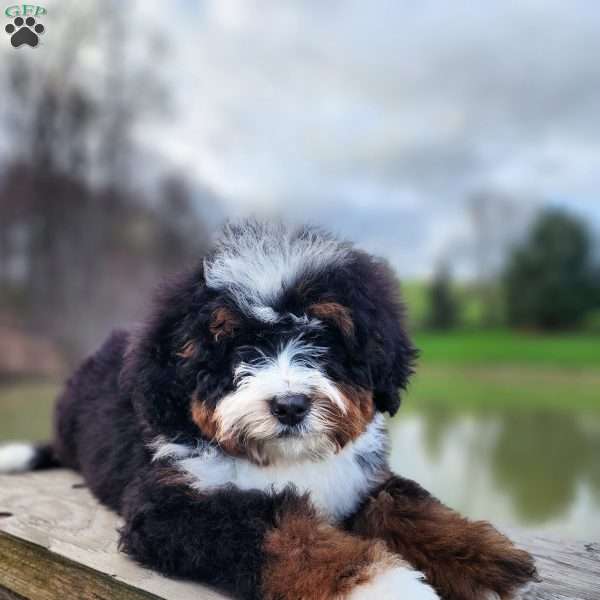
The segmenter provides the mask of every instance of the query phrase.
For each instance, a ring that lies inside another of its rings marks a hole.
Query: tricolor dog
[[[417,355],[405,328],[396,278],[384,262],[318,229],[252,221],[225,227],[217,244],[191,271],[163,285],[144,324],[136,330],[114,332],[99,350],[79,367],[57,402],[54,440],[45,446],[5,446],[0,452],[0,470],[16,471],[60,465],[78,470],[98,499],[124,517],[120,548],[140,563],[166,574],[211,584],[237,598],[275,600],[435,600],[467,600],[508,599],[536,575],[532,558],[485,522],[471,522],[438,501],[416,483],[390,472],[385,414],[396,414]]]

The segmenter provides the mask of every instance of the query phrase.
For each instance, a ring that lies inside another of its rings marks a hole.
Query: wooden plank
[[[62,600],[127,600],[132,599],[223,600],[224,596],[203,586],[188,582],[172,580],[140,567],[117,550],[117,529],[121,523],[118,517],[100,505],[82,485],[81,477],[69,471],[58,470],[17,476],[0,476],[0,600],[48,600],[58,598]],[[535,557],[543,580],[529,589],[523,596],[526,600],[600,600],[600,543],[567,542],[508,530],[508,534],[522,547],[528,549]]]
[[[528,550],[535,558],[542,581],[523,597],[543,600],[600,600],[600,543],[569,541],[539,536],[528,535],[523,532],[507,531],[508,535],[520,546]]]
[[[63,558],[38,545],[30,543],[2,532],[0,536],[0,582],[8,590],[30,600],[55,600],[59,598],[93,598],[99,600],[160,600],[158,596],[131,587],[121,582],[115,581],[112,577]]]
[[[204,586],[190,582],[171,580],[138,565],[117,550],[117,530],[121,523],[118,517],[98,503],[81,483],[81,477],[65,469],[24,475],[0,476],[0,586],[31,600],[44,600],[59,598],[63,600],[160,598],[182,600],[222,600],[226,597]]]

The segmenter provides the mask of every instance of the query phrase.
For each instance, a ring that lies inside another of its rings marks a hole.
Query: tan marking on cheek
[[[225,307],[219,307],[212,314],[209,329],[216,342],[222,337],[227,337],[232,335],[238,327],[240,323],[239,318],[229,309]]]
[[[233,456],[247,456],[252,459],[252,453],[250,453],[241,445],[237,439],[230,437],[225,437],[220,434],[220,424],[218,415],[214,409],[209,407],[204,403],[195,398],[193,399],[191,409],[191,416],[193,421],[199,428],[205,437],[216,442],[225,452]]]
[[[373,395],[372,391],[357,387],[352,386],[345,384],[339,384],[338,386],[344,398],[348,399],[348,405],[350,405],[357,409],[361,416],[367,423],[372,420],[374,413],[374,408]]]
[[[193,422],[197,425],[204,435],[210,439],[214,439],[218,429],[218,424],[215,418],[214,410],[206,405],[205,403],[198,400],[197,398],[192,401],[191,414]]]
[[[335,406],[330,411],[331,436],[340,448],[344,447],[348,442],[354,440],[363,433],[368,425],[372,421],[374,414],[374,405],[371,391],[345,384],[339,384],[337,386],[341,393],[346,406],[346,412],[344,413]]]
[[[345,336],[352,337],[354,333],[354,323],[352,319],[350,309],[336,302],[321,302],[310,305],[307,310],[308,313],[320,319],[333,322],[337,325]]]

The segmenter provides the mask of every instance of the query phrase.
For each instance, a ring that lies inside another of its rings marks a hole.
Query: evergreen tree
[[[450,270],[447,264],[442,263],[437,270],[433,280],[429,289],[429,312],[428,325],[431,329],[444,330],[450,329],[456,326],[458,318],[458,310],[457,301],[452,289],[452,282]]]
[[[511,325],[534,327],[544,329],[558,329],[576,326],[593,306],[595,293],[594,268],[592,261],[592,247],[590,237],[584,224],[568,213],[556,209],[543,212],[533,225],[526,241],[514,251],[507,265],[504,277],[508,321]]]

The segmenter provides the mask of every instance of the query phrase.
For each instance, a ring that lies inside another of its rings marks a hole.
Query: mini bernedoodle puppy
[[[388,463],[388,437],[383,413],[396,414],[417,354],[404,327],[396,279],[385,263],[315,228],[250,221],[225,227],[219,242],[194,270],[164,285],[145,324],[137,331],[115,331],[100,349],[80,366],[57,402],[54,441],[46,446],[11,445],[1,450],[0,468],[6,472],[63,465],[81,472],[95,496],[125,519],[119,536],[122,550],[144,565],[171,576],[188,578],[218,587],[237,598],[275,600],[435,600],[506,600],[536,576],[532,558],[485,522],[470,522],[438,501],[416,483],[391,473]]]

